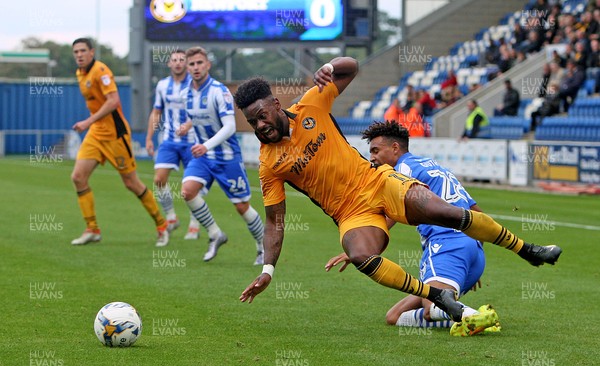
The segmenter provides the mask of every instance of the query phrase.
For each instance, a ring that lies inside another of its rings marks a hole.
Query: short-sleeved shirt
[[[221,118],[228,115],[234,115],[233,98],[227,87],[218,81],[209,76],[205,82],[197,89],[193,87],[193,83],[190,84],[180,92],[184,97],[186,113],[193,123],[193,129],[200,143],[204,143],[215,135],[223,126]],[[241,150],[235,134],[234,134],[213,149],[206,152],[205,156],[209,159],[224,161],[229,161],[235,159],[241,159]]]
[[[408,152],[400,157],[395,167],[396,170],[406,176],[414,178],[428,185],[431,191],[447,202],[455,206],[469,210],[476,203],[475,201],[452,173],[432,159],[423,157],[416,156]],[[465,237],[466,235],[460,231],[449,228],[433,225],[420,224],[417,229],[425,241],[435,241],[438,238],[444,238],[449,239],[454,238]]]
[[[185,97],[181,95],[181,91],[189,85],[191,78],[187,73],[185,77],[181,82],[176,82],[171,75],[159,81],[156,86],[155,95],[154,109],[162,111],[163,119],[163,141],[191,143],[195,143],[195,133],[191,129],[186,136],[182,137],[176,134],[179,127],[187,121],[187,116],[185,108]]]
[[[338,223],[353,216],[357,212],[363,212],[372,202],[373,195],[386,183],[381,174],[386,174],[385,169],[376,169],[347,142],[330,112],[332,104],[339,93],[334,83],[328,83],[320,94],[317,87],[311,88],[298,103],[293,105],[285,112],[289,119],[290,138],[285,138],[278,143],[262,144],[260,150],[260,160],[259,173],[265,206],[275,205],[285,199],[284,183],[286,182],[308,196]],[[373,212],[384,214],[381,209],[372,206]]]
[[[85,99],[87,107],[92,115],[96,113],[107,100],[106,95],[110,93],[118,91],[112,72],[105,64],[94,59],[91,64],[84,70],[78,69],[76,73],[81,93]],[[114,111],[95,122],[91,125],[88,134],[99,140],[114,140],[131,132],[127,121],[124,116],[120,104]]]

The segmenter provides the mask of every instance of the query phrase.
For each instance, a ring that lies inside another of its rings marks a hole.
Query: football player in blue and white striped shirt
[[[216,223],[205,201],[199,193],[205,189],[209,190],[215,179],[245,221],[250,232],[256,242],[257,256],[254,265],[263,264],[263,241],[264,229],[262,220],[257,212],[249,203],[251,196],[249,184],[237,139],[235,135],[236,127],[232,95],[226,86],[214,79],[208,74],[211,64],[204,49],[200,47],[192,47],[186,51],[188,72],[192,78],[190,85],[182,91],[186,111],[189,119],[180,129],[179,134],[184,136],[193,128],[198,141],[191,149],[194,158],[185,169],[184,174],[182,192],[187,204],[196,218],[208,231],[209,241],[208,249],[203,260],[208,261],[216,256],[218,248],[228,240]]]
[[[154,155],[153,135],[156,130],[162,130],[162,142],[158,149],[154,164],[155,174],[154,179],[155,191],[167,218],[169,231],[175,230],[180,224],[174,209],[173,199],[168,181],[169,175],[172,170],[179,170],[180,163],[185,167],[192,158],[191,147],[195,142],[195,136],[193,130],[184,136],[180,136],[176,133],[182,123],[186,123],[187,117],[183,101],[180,93],[190,82],[191,78],[187,71],[184,50],[176,49],[171,52],[167,65],[171,71],[171,75],[159,81],[156,86],[154,107],[149,118],[146,142],[146,148],[150,157]],[[184,239],[197,239],[199,235],[199,222],[190,214],[190,223]]]

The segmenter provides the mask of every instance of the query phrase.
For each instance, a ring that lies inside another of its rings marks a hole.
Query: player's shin
[[[217,238],[221,233],[220,229],[213,217],[210,211],[208,206],[201,196],[198,194],[194,198],[186,202],[190,210],[194,216],[203,227],[207,230],[209,238]]]
[[[366,260],[361,264],[357,266],[357,269],[368,276],[375,281],[385,286],[397,289],[403,292],[409,293],[417,296],[427,298],[430,292],[430,286],[423,283],[405,271],[402,267],[386,258],[377,255],[373,255]]]
[[[156,188],[157,197],[160,204],[163,208],[168,220],[175,220],[176,216],[173,203],[173,200],[170,188],[166,185],[162,187],[157,185]]]
[[[247,224],[248,229],[255,240],[256,241],[257,251],[261,253],[264,252],[263,245],[264,230],[264,226],[261,218],[255,209],[251,205],[242,216]]]
[[[91,230],[97,230],[98,226],[95,213],[94,196],[92,190],[88,187],[87,189],[77,192],[80,209],[86,223],[87,228]]]
[[[385,286],[397,289],[404,292],[428,299],[444,310],[448,312],[453,320],[458,321],[462,318],[462,305],[456,302],[455,296],[455,292],[450,290],[442,290],[425,284],[405,271],[397,264],[389,260],[378,255],[373,255],[356,267],[357,269],[371,278],[375,281]]]
[[[154,220],[157,228],[166,227],[166,221],[162,214],[161,214],[154,196],[150,190],[147,187],[138,197],[142,203],[142,204],[146,210]]]

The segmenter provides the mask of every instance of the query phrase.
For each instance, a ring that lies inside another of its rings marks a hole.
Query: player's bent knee
[[[184,186],[181,191],[182,196],[185,201],[189,201],[193,199],[197,196],[199,191],[187,188]]]
[[[353,252],[347,254],[350,260],[355,266],[359,266],[363,263],[373,255],[376,253],[374,253],[351,251]]]
[[[234,204],[234,205],[237,211],[240,215],[244,215],[244,213],[246,213],[250,206],[249,202],[241,202]]]
[[[386,313],[386,323],[389,325],[396,325],[397,322],[399,318],[402,313],[398,314],[391,309]]]
[[[88,177],[85,176],[85,175],[78,172],[73,172],[71,176],[71,179],[75,186],[77,187],[86,186],[88,182]]]

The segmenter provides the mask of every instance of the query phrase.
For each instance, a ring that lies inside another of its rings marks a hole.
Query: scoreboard
[[[146,0],[145,12],[146,40],[160,42],[196,42],[200,41],[209,42],[233,41],[237,42],[252,41],[333,41],[341,38],[344,28],[343,0],[167,0]]]

